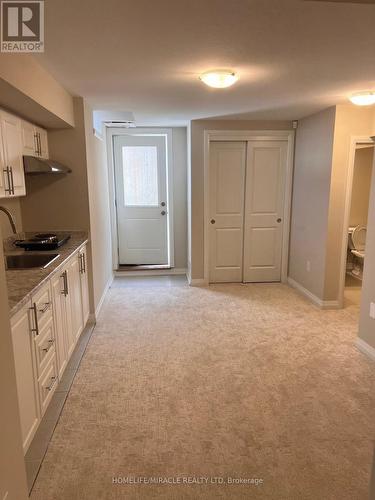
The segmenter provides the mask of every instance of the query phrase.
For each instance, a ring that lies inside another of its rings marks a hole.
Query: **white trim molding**
[[[239,130],[205,130],[204,133],[204,280],[205,285],[209,283],[209,180],[209,155],[210,141],[249,141],[253,140],[266,141],[285,140],[288,144],[285,194],[283,234],[281,274],[281,282],[286,283],[287,279],[289,252],[289,239],[293,175],[294,153],[295,130],[247,130],[243,131]]]
[[[186,274],[189,286],[207,286],[209,285],[208,280],[199,278],[200,279],[195,279],[191,278],[191,275],[189,269],[188,269]]]
[[[168,225],[168,265],[173,268],[174,266],[174,211],[173,188],[173,128],[167,128],[154,127],[145,128],[141,127],[132,129],[113,127],[107,127],[107,157],[109,173],[110,210],[111,216],[112,248],[113,271],[117,271],[119,264],[119,260],[118,251],[119,247],[118,238],[118,231],[116,201],[114,159],[114,152],[113,141],[115,136],[124,136],[128,135],[135,136],[161,136],[165,137],[166,143],[166,152],[167,166],[166,170],[167,186]]]
[[[338,300],[325,301],[321,299],[290,277],[288,277],[287,282],[291,287],[295,289],[308,299],[315,305],[321,309],[337,309],[341,307]]]
[[[128,270],[118,270],[114,272],[115,277],[126,277],[133,276],[131,277],[138,276],[162,276],[183,275],[187,275],[187,268],[171,268],[169,269],[154,269],[134,270],[136,271]]]
[[[100,300],[96,307],[93,320],[96,322],[100,313],[101,310],[108,291],[112,284],[114,279],[114,275],[112,275],[108,281],[105,287],[102,295]]]
[[[366,342],[362,339],[358,337],[356,340],[356,348],[368,357],[373,361],[375,361],[375,348],[371,346]]]
[[[354,172],[356,148],[358,143],[363,143],[373,145],[375,141],[368,136],[351,136],[346,183],[346,188],[344,209],[343,228],[340,264],[341,269],[339,283],[339,301],[341,309],[344,305],[344,299],[347,257],[348,239],[348,231],[350,215],[350,211],[352,196],[352,192]]]

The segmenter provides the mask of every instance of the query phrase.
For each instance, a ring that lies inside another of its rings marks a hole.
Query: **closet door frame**
[[[295,130],[258,130],[250,131],[228,130],[208,130],[204,131],[204,281],[205,286],[209,284],[210,255],[209,218],[209,204],[210,182],[209,173],[210,141],[281,141],[285,140],[287,143],[287,156],[284,209],[283,220],[283,230],[282,255],[281,272],[281,282],[286,284],[288,276],[289,242],[292,193],[294,150]]]

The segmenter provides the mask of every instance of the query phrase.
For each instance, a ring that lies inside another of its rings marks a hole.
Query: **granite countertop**
[[[10,317],[12,316],[22,308],[28,301],[33,293],[37,292],[39,288],[59,270],[71,256],[79,250],[81,246],[88,241],[88,236],[87,232],[79,231],[72,231],[66,232],[58,231],[59,234],[70,234],[71,238],[58,249],[49,251],[42,251],[45,254],[59,254],[59,257],[44,269],[36,268],[32,269],[6,270],[6,276],[8,292]],[[25,250],[17,248],[13,244],[13,240],[27,238],[32,236],[36,233],[19,233],[16,237],[12,237],[4,240],[4,251],[5,255],[25,254]],[[28,254],[37,253],[41,253],[41,251],[27,251]]]

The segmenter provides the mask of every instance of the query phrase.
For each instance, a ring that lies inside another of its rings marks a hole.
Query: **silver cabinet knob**
[[[167,205],[166,204],[163,200],[163,202],[161,202],[161,206],[163,207]]]
[[[166,211],[162,210],[164,211],[161,211],[161,215],[164,216],[166,215]]]

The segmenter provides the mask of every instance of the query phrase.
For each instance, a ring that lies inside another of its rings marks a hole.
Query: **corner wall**
[[[359,337],[364,342],[373,349],[373,356],[375,356],[375,320],[369,316],[371,302],[375,302],[375,160],[374,158],[371,186],[371,190],[367,226],[366,249],[366,254],[363,277],[360,314]]]
[[[90,229],[92,256],[93,278],[93,309],[96,313],[102,302],[103,296],[111,282],[113,277],[112,266],[111,223],[110,215],[107,155],[105,135],[103,141],[94,135],[93,124],[93,115],[92,110],[86,102],[84,108],[85,126],[88,186],[90,221]]]
[[[324,298],[324,288],[327,234],[331,175],[335,120],[335,108],[331,107],[299,121],[296,136],[295,158],[292,205],[289,263],[289,277],[322,301]]]

